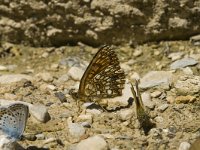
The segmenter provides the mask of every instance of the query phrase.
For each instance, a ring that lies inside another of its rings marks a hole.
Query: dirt
[[[181,142],[186,141],[192,144],[200,135],[200,119],[199,115],[200,111],[199,93],[193,95],[196,100],[186,104],[182,103],[179,104],[167,102],[167,97],[172,96],[177,96],[173,86],[169,89],[165,89],[158,87],[150,88],[141,92],[151,92],[158,91],[162,92],[161,96],[152,99],[155,103],[155,109],[149,110],[152,120],[156,123],[156,127],[151,129],[146,136],[140,126],[136,117],[135,102],[128,109],[134,112],[130,118],[126,120],[120,119],[119,112],[125,110],[120,110],[112,112],[101,111],[100,115],[92,115],[91,127],[86,128],[86,133],[82,136],[78,138],[73,138],[70,134],[68,128],[68,123],[70,116],[76,122],[81,122],[77,119],[80,114],[79,109],[86,110],[68,94],[69,90],[78,82],[70,78],[64,82],[57,82],[60,77],[68,72],[70,67],[66,65],[61,65],[60,61],[68,57],[76,57],[80,58],[80,62],[85,61],[89,63],[95,53],[98,49],[83,45],[71,47],[71,46],[41,48],[37,48],[19,45],[14,45],[7,43],[2,43],[0,50],[0,64],[4,66],[13,65],[17,67],[8,71],[0,71],[0,74],[11,74],[24,73],[33,77],[32,86],[28,87],[22,86],[23,81],[9,85],[1,85],[0,98],[6,99],[6,93],[15,94],[15,99],[19,99],[34,104],[43,104],[47,107],[52,119],[46,123],[39,123],[29,118],[25,132],[25,134],[36,135],[42,133],[46,138],[42,140],[34,140],[26,139],[19,142],[23,147],[31,149],[31,147],[44,148],[49,148],[53,150],[70,149],[79,142],[88,137],[101,134],[105,139],[110,149],[115,148],[121,150],[142,149],[148,149],[152,150],[159,149],[178,149]],[[120,46],[116,47],[116,51],[122,64],[133,61],[129,66],[132,70],[125,70],[128,78],[136,71],[141,77],[150,71],[155,70],[170,70],[169,67],[172,61],[167,56],[173,52],[183,52],[185,56],[192,54],[200,54],[199,46],[193,46],[187,41],[175,41],[169,42],[151,43],[138,46],[134,48],[127,46]],[[52,81],[45,81],[39,78],[38,73],[48,72],[53,77]],[[55,95],[58,91],[65,94],[66,98],[66,102],[61,102]],[[160,105],[169,103],[168,108],[162,112],[157,109]],[[198,65],[190,67],[195,75],[199,75],[199,70]],[[53,85],[57,88],[54,90],[43,88],[43,85]],[[136,57],[132,54],[137,50],[141,50],[142,54]],[[179,70],[172,73],[178,77],[183,73]],[[45,139],[53,138],[51,142],[44,143]],[[161,121],[156,121],[156,118],[162,117]]]

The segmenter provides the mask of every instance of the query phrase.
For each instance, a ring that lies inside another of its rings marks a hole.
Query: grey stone
[[[170,69],[175,69],[184,68],[184,67],[196,65],[196,64],[199,62],[192,58],[184,58],[179,60],[178,60],[174,62],[170,65]]]
[[[154,98],[160,97],[159,96],[163,93],[159,91],[155,91],[151,93],[151,96]]]
[[[144,105],[149,108],[152,109],[155,107],[155,103],[151,100],[151,97],[149,92],[145,92],[141,94],[142,100]]]
[[[75,123],[70,123],[72,122],[68,123],[68,129],[71,136],[77,138],[81,138],[81,135],[82,137],[85,133],[85,129],[81,124]]]
[[[179,146],[178,150],[189,150],[191,145],[189,144],[191,143],[186,142],[182,142]]]
[[[28,81],[32,80],[32,77],[28,75],[20,74],[6,74],[8,75],[4,75],[0,76],[0,84],[8,84],[18,82],[22,80],[23,79],[30,80]]]
[[[191,76],[185,75],[180,77],[179,76],[178,80],[175,81],[174,86],[178,95],[192,95],[199,92],[200,90],[200,77],[198,76],[197,76],[189,75]]]
[[[51,74],[47,72],[43,72],[45,73],[39,73],[36,75],[36,79],[37,78],[41,79],[46,82],[50,82],[53,81],[53,78]]]
[[[152,71],[148,73],[140,80],[140,82],[139,87],[144,89],[146,88],[150,88],[156,86],[164,86],[169,87],[169,86],[171,83],[172,77],[172,73],[168,71]]]
[[[99,136],[92,136],[94,137],[90,137],[86,139],[81,141],[81,142],[78,143],[75,149],[76,150],[107,150],[108,148],[106,141],[101,137]]]
[[[168,55],[168,59],[169,57],[172,61],[176,61],[177,60],[182,58],[180,57],[182,57],[184,53],[182,52],[174,52],[176,53],[171,53]]]
[[[163,112],[170,106],[168,104],[164,104],[158,107],[158,111]]]
[[[84,73],[84,70],[77,67],[71,67],[68,72],[68,76],[72,78],[72,79],[76,81],[79,80],[77,81],[81,80],[82,77]]]
[[[119,111],[119,113],[118,113],[121,120],[125,121],[131,119],[134,113],[134,110],[132,109],[128,109],[124,110]]]
[[[42,134],[37,134],[36,136],[37,140],[44,140],[45,139],[45,135],[41,133]]]

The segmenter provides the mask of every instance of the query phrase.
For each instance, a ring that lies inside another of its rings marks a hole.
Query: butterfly
[[[147,134],[150,129],[156,125],[152,122],[151,122],[150,118],[151,119],[148,113],[145,109],[145,107],[143,103],[141,95],[139,89],[138,83],[137,79],[135,83],[136,91],[134,88],[132,84],[131,85],[131,90],[135,101],[136,107],[136,112],[137,118],[141,126],[144,130],[145,134]]]
[[[101,47],[93,58],[83,75],[81,79],[79,87],[78,92],[71,92],[72,97],[76,99],[79,99],[83,101],[94,101],[95,97],[98,100],[104,98],[111,98],[115,97],[120,96],[122,95],[122,91],[124,87],[125,83],[125,74],[123,70],[121,69],[120,65],[119,60],[115,52],[111,47],[107,46],[102,46],[104,47]]]
[[[0,107],[0,132],[7,136],[9,138],[15,141],[15,140],[19,140],[23,133],[25,129],[28,116],[29,112],[28,106],[23,104],[17,103],[13,104],[12,104],[6,107]]]

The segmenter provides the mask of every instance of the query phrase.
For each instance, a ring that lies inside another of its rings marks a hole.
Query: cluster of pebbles
[[[133,82],[136,79],[140,79],[140,88],[144,105],[152,120],[157,125],[145,135],[137,119],[134,101],[129,107],[109,112],[104,111],[98,107],[91,107],[92,103],[89,101],[85,103],[74,100],[69,94],[70,89],[77,89],[81,78],[92,57],[99,50],[82,44],[75,47],[45,48],[37,48],[27,47],[5,43],[0,46],[0,104],[4,105],[19,101],[28,105],[30,110],[30,116],[28,120],[25,132],[22,140],[18,142],[21,148],[27,149],[84,150],[109,150],[158,149],[172,149],[187,150],[192,147],[194,142],[200,137],[200,103],[199,99],[200,87],[200,78],[199,74],[200,70],[200,47],[187,42],[166,42],[146,44],[132,48],[128,46],[115,48],[122,66],[126,74],[127,81],[121,97],[114,98],[107,101],[109,108],[115,108],[119,106],[126,106],[132,95],[129,82]]]

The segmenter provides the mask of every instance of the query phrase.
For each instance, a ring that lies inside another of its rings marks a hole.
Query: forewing
[[[13,126],[15,129],[18,129],[16,130],[12,130],[14,131],[12,135],[11,136],[17,139],[19,139],[23,133],[25,129],[27,120],[28,118],[29,110],[27,105],[21,104],[17,103],[19,104],[14,104],[8,107],[8,108],[12,113],[14,117],[15,117],[17,122],[16,127],[16,128],[14,127],[16,126]]]
[[[28,115],[28,107],[26,105],[20,104],[13,104],[5,108],[6,107],[0,108],[0,128],[1,132],[2,132],[9,137],[16,140],[17,139],[19,139],[23,133],[23,132],[25,128]]]
[[[105,46],[100,49],[94,57],[90,64],[86,70],[81,80],[80,86],[79,89],[79,94],[82,95],[94,97],[103,98],[109,98],[118,96],[122,95],[122,89],[124,88],[125,80],[125,74],[123,70],[121,68],[119,64],[119,60],[114,50],[108,46]]]

